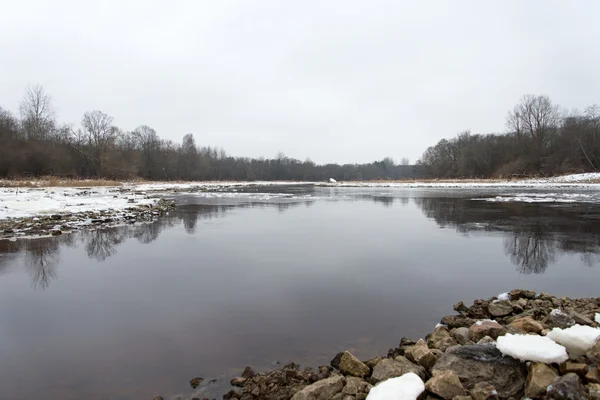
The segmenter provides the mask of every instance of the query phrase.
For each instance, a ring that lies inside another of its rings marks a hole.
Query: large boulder
[[[452,370],[457,374],[465,388],[472,389],[479,382],[485,381],[494,386],[501,399],[512,397],[518,398],[523,391],[527,375],[525,365],[511,357],[506,357],[492,344],[476,344],[457,347],[449,349],[444,354],[436,363],[432,369],[434,375],[439,371]]]
[[[331,365],[336,368],[340,370],[344,375],[349,375],[361,378],[370,375],[370,368],[349,352],[345,351],[340,353],[331,361]]]
[[[488,310],[489,314],[495,317],[501,317],[509,315],[513,312],[513,308],[510,302],[511,301],[503,300],[501,301],[497,301],[493,302],[488,305]]]
[[[391,378],[398,377],[411,372],[419,376],[422,380],[426,380],[427,374],[424,368],[411,362],[403,356],[399,356],[394,359],[385,359],[378,363],[373,369],[371,377],[372,381],[376,383]]]
[[[544,321],[550,328],[559,328],[564,329],[569,327],[575,325],[575,320],[563,311],[559,309],[553,309],[548,315]]]
[[[345,379],[341,376],[332,376],[332,377],[318,381],[304,388],[296,393],[291,399],[294,400],[328,400],[332,399],[334,395],[341,392],[345,383]]]
[[[466,344],[470,341],[470,337],[469,330],[467,327],[461,327],[457,328],[452,331],[452,335],[457,342],[461,345],[465,345]]]
[[[509,294],[511,299],[516,300],[523,298],[528,299],[534,299],[536,296],[536,292],[531,290],[513,289],[515,290],[510,291]]]
[[[530,363],[525,392],[526,397],[535,399],[542,398],[546,392],[546,388],[554,382],[558,378],[558,374],[553,369],[542,363]]]
[[[586,391],[582,385],[578,376],[574,373],[570,373],[563,376],[558,379],[551,385],[547,388],[545,400],[587,400]]]
[[[506,328],[505,328],[497,322],[492,320],[485,320],[481,321],[478,321],[472,325],[469,329],[469,333],[470,337],[473,342],[477,342],[486,336],[488,336],[494,339],[506,333]]]
[[[442,326],[438,326],[427,338],[427,344],[430,348],[437,349],[443,351],[450,347],[454,346],[458,344],[452,337],[446,327]]]
[[[451,370],[447,370],[445,371],[441,371],[437,373],[430,379],[426,382],[425,387],[428,391],[444,399],[452,399],[456,396],[466,395],[465,390],[457,374]]]

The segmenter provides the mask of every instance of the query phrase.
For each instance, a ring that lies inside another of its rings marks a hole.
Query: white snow
[[[331,183],[337,183],[337,182],[334,178],[330,178],[329,181]]]
[[[486,319],[482,320],[479,320],[474,324],[479,326],[483,324],[484,323],[494,323],[499,325],[498,322],[490,319]]]
[[[595,316],[595,321],[600,324],[600,313],[596,313]]]
[[[553,329],[545,336],[564,346],[567,350],[571,358],[576,358],[586,353],[593,345],[595,341],[600,335],[600,329],[577,324],[566,329],[556,328]]]
[[[506,292],[498,295],[496,300],[493,300],[492,303],[494,303],[500,301],[506,301],[511,300],[510,294],[507,292]]]
[[[507,355],[522,361],[530,361],[547,363],[562,363],[568,359],[568,355],[565,348],[549,338],[545,336],[530,335],[510,334],[505,334],[507,335],[498,337],[496,347],[501,351],[503,355]]]
[[[424,383],[419,376],[414,373],[408,373],[398,377],[389,379],[380,383],[371,389],[367,397],[367,400],[416,400],[425,389]]]
[[[576,193],[518,193],[511,195],[501,195],[493,197],[486,197],[474,198],[473,200],[492,202],[513,202],[536,203],[565,203],[586,202],[590,202],[597,199],[592,194]]]

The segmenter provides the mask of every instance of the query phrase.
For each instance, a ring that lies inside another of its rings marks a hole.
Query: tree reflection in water
[[[481,231],[504,232],[506,236],[504,240],[504,251],[521,274],[543,274],[548,266],[555,263],[559,254],[578,254],[584,264],[591,267],[600,261],[600,223],[597,223],[600,215],[600,207],[592,204],[549,205],[518,203],[496,203],[460,198],[415,198],[414,200],[427,218],[432,219],[441,227],[453,227],[462,234]]]

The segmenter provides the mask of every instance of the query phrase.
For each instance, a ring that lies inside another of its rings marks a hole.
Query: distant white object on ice
[[[565,347],[572,358],[576,358],[586,353],[593,345],[595,341],[600,335],[600,329],[587,326],[583,326],[578,324],[565,329],[555,328],[546,335],[546,336]]]
[[[380,383],[371,389],[367,397],[367,400],[416,400],[425,389],[424,383],[419,376],[414,373],[408,373],[398,377],[389,379]]]
[[[496,347],[501,351],[503,355],[507,355],[522,361],[527,361],[542,362],[547,364],[552,363],[562,363],[568,359],[568,355],[566,349],[549,338],[544,336],[512,334],[505,334],[507,335],[498,337]]]
[[[329,181],[331,183],[337,183],[337,182],[334,178],[330,178]]]

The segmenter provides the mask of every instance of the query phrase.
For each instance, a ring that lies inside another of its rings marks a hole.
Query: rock
[[[302,389],[292,396],[291,400],[329,400],[336,394],[341,392],[344,386],[345,379],[341,376],[337,375],[316,382]]]
[[[363,383],[362,379],[355,377],[348,377],[347,380],[346,384],[342,390],[342,394],[347,395],[356,395],[360,390],[359,391],[362,381]]]
[[[356,400],[366,400],[368,395],[367,393],[358,393],[355,397]]]
[[[368,366],[369,368],[373,369],[379,362],[383,360],[383,358],[381,357],[374,357],[364,361],[364,364]]]
[[[349,375],[357,377],[364,377],[370,375],[370,368],[349,352],[345,350],[345,352],[340,353],[331,361],[331,365],[335,368],[339,369],[344,375]]]
[[[463,396],[456,396],[451,400],[472,400],[472,397],[470,395],[467,395]]]
[[[453,309],[458,312],[461,313],[467,312],[468,311],[468,307],[466,307],[462,301],[458,302],[459,303],[454,304]]]
[[[427,374],[424,368],[411,362],[403,356],[399,356],[394,359],[384,359],[376,365],[371,376],[372,381],[376,383],[387,379],[401,376],[407,373],[412,372],[419,376],[422,380],[426,380]]]
[[[525,318],[520,318],[513,321],[509,324],[509,327],[515,328],[528,333],[533,333],[540,334],[544,328],[542,324],[530,317],[523,317]]]
[[[575,373],[581,377],[583,377],[587,374],[588,370],[588,366],[586,364],[580,363],[570,362],[566,362],[559,365],[559,370],[561,375],[565,375],[569,373]]]
[[[473,342],[477,342],[487,335],[494,339],[506,333],[506,329],[497,322],[490,320],[485,320],[483,321],[479,321],[475,323],[469,327],[469,332],[470,338]]]
[[[345,395],[341,393],[338,393],[334,395],[331,400],[342,400]]]
[[[586,392],[580,381],[579,377],[575,373],[570,373],[559,378],[551,385],[547,388],[545,400],[587,400]]]
[[[251,367],[247,366],[244,370],[241,376],[244,378],[248,379],[249,378],[253,378],[256,374]]]
[[[495,343],[495,340],[493,339],[489,336],[486,336],[477,342],[477,344],[484,344],[491,343]]]
[[[470,391],[471,397],[475,400],[494,400],[499,398],[499,394],[495,387],[487,382],[483,381],[477,383]]]
[[[589,370],[585,376],[585,380],[590,383],[599,383],[600,385],[600,375],[598,367],[590,367]]]
[[[589,394],[591,400],[600,400],[600,384],[595,383],[591,383],[587,385],[586,386],[587,390]]]
[[[347,395],[343,396],[342,400],[355,400],[355,397],[351,395]]]
[[[575,325],[575,320],[559,309],[553,309],[547,317],[544,322],[551,328],[560,328],[564,329],[569,327]]]
[[[513,308],[509,301],[505,300],[493,302],[488,305],[488,310],[489,314],[495,317],[500,317],[509,315],[513,312]]]
[[[245,382],[246,382],[246,378],[240,377],[235,377],[229,381],[232,386],[243,387]]]
[[[437,326],[431,335],[428,335],[427,342],[428,347],[444,351],[449,347],[453,346],[458,344],[451,336],[449,332],[446,327],[441,326]]]
[[[576,312],[572,310],[572,311],[569,312],[569,316],[575,321],[575,323],[583,325],[587,325],[591,326],[594,325],[594,321],[581,314]]]
[[[447,350],[431,369],[434,375],[439,371],[450,370],[455,371],[466,389],[473,389],[476,383],[486,381],[495,387],[501,398],[518,397],[523,391],[527,374],[524,364],[510,357],[504,357],[500,351],[494,346],[489,344],[481,345],[466,345]]]
[[[600,338],[598,338],[594,343],[594,345],[587,351],[586,355],[587,357],[590,361],[598,366],[600,366]]]
[[[515,301],[516,305],[524,309],[527,307],[527,300],[523,298],[522,298]]]
[[[58,236],[62,235],[62,231],[58,229],[53,229],[55,230],[51,230],[51,232],[50,232],[52,236]]]
[[[558,378],[558,374],[553,369],[542,363],[530,363],[526,386],[525,387],[525,396],[529,398],[542,398],[546,392],[546,388]]]
[[[439,357],[427,347],[426,343],[421,339],[414,345],[406,349],[405,354],[406,358],[411,361],[423,367],[428,370],[433,366]]]
[[[198,377],[191,379],[189,382],[190,386],[194,389],[196,389],[201,383],[204,379],[200,377]]]
[[[461,345],[463,345],[467,344],[470,340],[469,329],[466,327],[460,327],[458,328],[457,328],[452,331],[452,335],[457,342]]]
[[[466,394],[457,374],[451,370],[444,371],[441,371],[437,373],[430,379],[426,382],[425,387],[429,392],[433,393],[442,398],[450,400],[457,396]]]
[[[441,319],[441,323],[447,326],[451,329],[462,327],[470,327],[476,321],[471,318],[465,316],[459,315],[457,316],[446,316]]]
[[[524,298],[527,299],[534,299],[536,296],[536,292],[531,290],[526,290],[516,289],[509,292],[511,299],[516,300]]]

